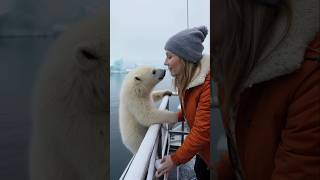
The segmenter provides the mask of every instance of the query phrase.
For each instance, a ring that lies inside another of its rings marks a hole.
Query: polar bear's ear
[[[141,81],[141,79],[137,76],[135,76],[135,80]]]
[[[77,60],[81,66],[82,67],[85,69],[89,69],[97,65],[99,60],[99,56],[97,55],[95,51],[89,44],[90,43],[81,43],[77,45],[75,49],[75,55]]]

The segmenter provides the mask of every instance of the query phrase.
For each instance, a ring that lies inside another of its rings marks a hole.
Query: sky
[[[180,31],[187,28],[187,0],[110,0],[110,52],[111,64],[117,59],[122,58],[125,63],[132,64],[136,63],[141,64],[163,64],[165,56],[164,45],[168,38]],[[189,28],[205,24],[209,30],[209,0],[189,0]],[[209,54],[209,44],[210,34],[208,34],[204,43],[205,48],[203,52]]]

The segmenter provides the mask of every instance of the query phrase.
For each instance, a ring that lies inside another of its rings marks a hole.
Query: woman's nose
[[[165,58],[164,65],[166,65],[167,67],[168,63],[168,58]]]

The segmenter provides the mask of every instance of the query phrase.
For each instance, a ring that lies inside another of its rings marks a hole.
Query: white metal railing
[[[147,180],[153,178],[155,171],[154,163],[156,158],[156,156],[158,149],[159,135],[161,125],[159,124],[155,124],[150,126],[137,152],[132,158],[130,162],[127,166],[125,170],[120,178],[122,180],[143,180],[147,178]],[[161,104],[160,105],[159,110],[165,110],[167,106],[169,101],[169,97],[165,96],[162,100]],[[164,140],[166,139],[162,139],[162,141]],[[164,147],[166,146],[161,146]]]
[[[145,179],[150,180],[148,179],[152,180],[154,176],[155,172],[155,164],[157,151],[158,147],[157,145],[159,141],[159,136],[158,136],[153,150],[152,153],[150,160],[149,166],[148,169],[147,178]]]

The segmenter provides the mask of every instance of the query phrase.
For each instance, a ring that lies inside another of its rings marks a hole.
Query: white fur
[[[206,77],[210,70],[210,55],[206,54],[203,54],[203,56],[201,60],[200,61],[200,66],[198,66],[196,70],[195,75],[192,79],[190,83],[188,84],[187,89],[198,86],[203,84],[206,78]]]
[[[292,17],[293,17],[291,26],[287,36],[279,45],[278,48],[277,46],[286,26],[288,22],[286,18],[282,17],[277,21],[275,33],[267,47],[265,53],[252,71],[250,75],[243,88],[250,87],[255,84],[273,79],[274,78],[288,74],[293,72],[300,68],[302,63],[304,60],[303,56],[309,43],[320,29],[320,0],[290,0],[291,7],[293,12]],[[273,48],[277,47],[276,49]]]
[[[41,68],[35,85],[33,103],[33,129],[32,134],[30,174],[32,180],[97,180],[106,179],[107,175],[107,142],[109,137],[109,133],[107,117],[106,94],[106,69],[107,45],[109,42],[107,32],[107,18],[105,14],[101,14],[95,17],[88,18],[69,28],[52,46],[47,54],[46,61]]]
[[[298,70],[301,66],[304,60],[303,56],[309,43],[313,39],[320,28],[320,0],[288,0],[292,9],[292,22],[287,36],[282,41],[282,37],[288,22],[286,16],[281,16],[275,23],[275,32],[271,38],[269,44],[268,44],[264,53],[255,66],[243,86],[238,90],[241,92],[246,88],[251,87],[255,84],[271,80],[278,77],[283,76]],[[216,71],[213,77],[219,81],[221,74]],[[215,58],[213,62],[213,67],[218,67],[219,62]]]
[[[162,111],[157,109],[154,105],[154,100],[158,100],[168,91],[158,91],[151,94],[152,90],[157,83],[161,81],[160,77],[163,76],[163,70],[150,68],[152,67],[139,67],[128,74],[124,80],[121,88],[120,97],[119,117],[120,129],[122,140],[126,147],[134,154],[136,153],[143,139],[148,127],[152,124],[159,123],[172,123],[177,122],[177,113],[164,110]],[[154,69],[157,72],[155,74],[151,74]],[[140,80],[135,79],[137,76]]]

